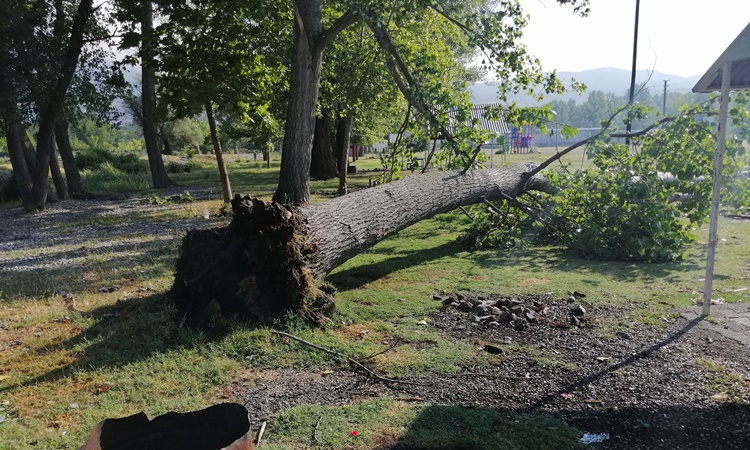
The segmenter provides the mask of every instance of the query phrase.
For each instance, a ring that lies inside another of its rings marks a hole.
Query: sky
[[[750,22],[750,0],[640,0],[637,67],[685,77],[704,74],[728,46]],[[532,16],[522,40],[530,53],[540,59],[544,70],[579,71],[604,67],[631,69],[636,0],[591,0],[591,14],[583,19],[572,12],[572,8],[560,6],[555,0],[521,0],[524,11]]]

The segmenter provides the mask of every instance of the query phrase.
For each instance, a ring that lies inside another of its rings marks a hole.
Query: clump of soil
[[[388,385],[358,373],[341,371],[326,376],[312,372],[287,369],[282,371],[249,370],[227,388],[226,395],[244,403],[256,424],[279,410],[306,403],[336,405],[378,396],[414,399],[432,404],[496,408],[509,414],[538,413],[559,416],[583,432],[609,434],[609,439],[594,446],[603,449],[750,449],[749,407],[750,391],[747,380],[750,369],[750,353],[744,344],[716,332],[715,326],[704,321],[681,318],[665,322],[665,328],[655,329],[634,321],[635,310],[591,305],[581,296],[560,298],[553,295],[504,297],[488,294],[464,293],[436,294],[435,299],[445,302],[442,310],[430,317],[430,324],[453,338],[475,344],[477,351],[495,354],[490,365],[460,367],[459,373],[409,377],[404,381],[417,382],[421,385],[396,384]],[[507,311],[517,316],[511,320],[499,320]]]

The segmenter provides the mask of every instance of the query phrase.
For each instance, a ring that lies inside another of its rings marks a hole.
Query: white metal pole
[[[702,315],[706,316],[710,315],[710,306],[713,288],[713,283],[715,253],[718,240],[718,225],[720,198],[721,179],[725,146],[726,127],[731,76],[731,62],[725,62],[722,69],[722,82],[720,106],[719,129],[717,141],[717,148],[714,165],[714,182],[713,186],[709,230],[706,270],[702,311]]]

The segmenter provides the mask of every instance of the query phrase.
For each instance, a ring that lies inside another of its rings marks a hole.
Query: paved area
[[[738,342],[744,346],[750,347],[750,303],[728,303],[728,304],[711,305],[711,313],[709,317],[702,320],[697,326],[703,328],[713,331]],[[692,321],[700,317],[702,308],[698,306],[682,312],[682,316],[686,319]]]

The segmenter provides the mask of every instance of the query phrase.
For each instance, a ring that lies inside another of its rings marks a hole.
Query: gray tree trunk
[[[232,196],[231,186],[223,156],[221,144],[219,138],[212,104],[209,98],[204,104],[214,151],[219,171],[223,198],[224,203],[230,203]]]
[[[53,151],[50,157],[50,171],[58,198],[61,200],[65,200],[69,199],[68,187],[65,181],[65,178],[60,168],[59,162],[57,158],[57,153],[53,145]]]
[[[142,30],[142,96],[142,119],[144,138],[154,188],[169,187],[172,183],[167,174],[159,147],[157,134],[156,117],[155,73],[152,66],[154,58],[153,39],[153,4],[147,1],[143,3],[142,20],[141,24]]]
[[[29,210],[43,210],[46,204],[49,184],[50,159],[54,154],[54,132],[56,123],[61,113],[64,100],[73,77],[84,42],[84,35],[86,24],[93,12],[93,0],[80,0],[72,25],[65,55],[54,88],[45,99],[45,103],[40,114],[39,129],[37,136],[36,160],[32,175],[33,183],[31,200],[23,205]]]
[[[236,196],[232,201],[234,219],[229,226],[219,229],[190,231],[183,241],[182,251],[177,263],[175,282],[171,292],[177,306],[186,313],[192,322],[213,326],[236,314],[260,321],[271,321],[290,310],[313,322],[320,322],[332,306],[331,291],[321,284],[326,275],[334,268],[391,235],[417,222],[456,208],[505,195],[513,197],[526,190],[550,190],[545,180],[535,176],[524,182],[525,165],[507,168],[470,171],[463,175],[459,172],[437,172],[410,176],[400,181],[342,196],[321,204],[300,208]]]
[[[316,117],[315,128],[311,158],[311,169],[310,174],[313,179],[324,180],[328,180],[334,178],[338,175],[336,160],[334,156],[334,148],[332,140],[332,121],[330,109],[324,108],[321,112],[321,117]]]
[[[72,196],[84,193],[83,184],[78,166],[70,144],[69,132],[67,123],[63,121],[58,121],[55,128],[55,136],[57,147],[61,157],[68,187],[68,193]]]
[[[310,202],[310,165],[315,122],[315,115],[320,84],[322,63],[322,49],[317,49],[317,43],[323,34],[322,17],[322,0],[295,1],[294,44],[291,69],[289,99],[283,144],[279,184],[274,196],[274,201],[296,205],[304,205]]]
[[[337,121],[336,144],[335,154],[336,153],[339,176],[339,184],[338,193],[341,195],[346,195],[348,191],[347,181],[348,159],[348,150],[350,142],[353,119],[352,112],[347,112],[345,116],[339,117]]]

